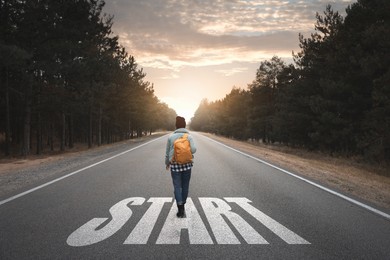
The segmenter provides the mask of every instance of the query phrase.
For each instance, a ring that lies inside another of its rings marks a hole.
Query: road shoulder
[[[139,138],[131,139],[88,149],[84,147],[74,149],[61,153],[48,153],[40,155],[31,155],[26,158],[18,158],[4,159],[0,160],[0,198],[4,199],[8,197],[24,191],[24,190],[33,188],[46,182],[64,175],[75,170],[79,169],[109,157],[136,146],[167,134],[167,132],[162,132]]]
[[[343,158],[337,158],[322,154],[308,152],[296,149],[279,149],[276,147],[261,145],[256,145],[248,142],[235,140],[207,133],[201,133],[204,135],[215,140],[255,157],[297,174],[310,180],[344,194],[368,203],[380,209],[390,211],[390,177],[385,176],[378,174],[377,170],[373,167]]]

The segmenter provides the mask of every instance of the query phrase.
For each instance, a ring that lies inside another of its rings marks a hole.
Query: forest
[[[176,112],[163,103],[154,95],[153,84],[145,80],[146,74],[138,66],[135,58],[127,53],[126,49],[119,44],[118,37],[112,33],[113,17],[103,12],[105,2],[101,0],[0,0],[0,119],[0,148],[3,156],[41,154],[45,151],[72,149],[75,143],[83,143],[89,147],[142,136],[157,129],[173,130]]]
[[[254,80],[244,89],[234,87],[223,99],[215,101],[203,99],[190,123],[193,130],[204,131],[242,140],[251,140],[268,144],[274,143],[328,153],[349,156],[359,156],[370,162],[390,163],[390,0],[359,0],[347,7],[345,17],[334,11],[331,5],[326,6],[323,12],[317,13],[313,33],[307,38],[300,34],[298,36],[300,51],[292,54],[293,64],[286,64],[279,56],[260,62]]]

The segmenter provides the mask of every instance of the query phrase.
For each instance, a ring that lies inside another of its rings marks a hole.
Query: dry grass
[[[341,158],[334,157],[318,153],[314,153],[299,149],[295,149],[287,147],[281,147],[269,145],[255,144],[248,142],[234,140],[210,134],[204,134],[209,137],[249,154],[281,167],[297,173],[323,185],[372,203],[383,208],[390,209],[390,178],[387,174],[389,169],[384,168],[363,163],[353,159]]]

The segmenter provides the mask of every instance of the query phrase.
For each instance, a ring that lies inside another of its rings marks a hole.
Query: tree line
[[[42,153],[43,149],[50,150],[72,148],[75,142],[88,143],[89,147],[131,138],[158,129],[173,129],[176,113],[154,95],[153,84],[145,80],[146,75],[136,62],[118,42],[118,37],[112,34],[113,17],[104,13],[103,8],[106,3],[102,0],[0,0],[0,94],[0,146],[5,155],[18,154]]]
[[[287,145],[322,151],[333,154],[362,155],[367,159],[383,162],[390,162],[390,11],[390,0],[359,0],[347,8],[345,19],[329,5],[322,14],[317,13],[316,18],[315,31],[308,39],[299,33],[300,51],[293,54],[293,64],[287,64],[280,58],[276,56],[269,60],[261,62],[253,82],[249,84],[247,89],[235,88],[221,100],[210,102],[206,99],[201,102],[191,122],[191,129],[205,131],[240,139],[250,139],[270,143],[278,142]]]

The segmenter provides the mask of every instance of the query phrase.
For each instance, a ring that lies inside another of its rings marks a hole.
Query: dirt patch
[[[297,149],[252,143],[243,141],[239,141],[210,134],[203,133],[204,135],[256,157],[298,174],[323,185],[372,203],[378,206],[386,209],[390,209],[390,177],[384,175],[388,169],[377,167],[359,162],[353,159],[337,158],[322,154],[305,151],[301,149]]]
[[[121,152],[129,150],[132,147],[136,147],[139,143],[143,143],[164,135],[168,132],[153,133],[155,134],[137,138],[100,146],[89,149],[85,144],[76,144],[74,148],[66,150],[65,152],[53,151],[53,152],[46,150],[44,154],[40,155],[31,155],[24,158],[20,157],[6,158],[0,158],[0,198],[6,198],[32,188],[39,183],[43,183],[62,176],[69,173],[115,155]]]
[[[119,146],[125,144],[135,143],[150,139],[158,135],[162,135],[168,132],[156,132],[150,136],[146,136],[139,138],[131,139],[123,141],[110,144],[106,144],[99,146],[95,146],[89,149],[87,144],[82,144],[76,143],[73,149],[68,149],[64,152],[56,151],[46,151],[40,155],[29,155],[26,157],[18,156],[20,157],[2,158],[0,156],[0,175],[4,173],[12,172],[49,163],[61,160],[68,157],[80,155],[83,153],[90,151],[94,151],[105,150],[115,146]]]

